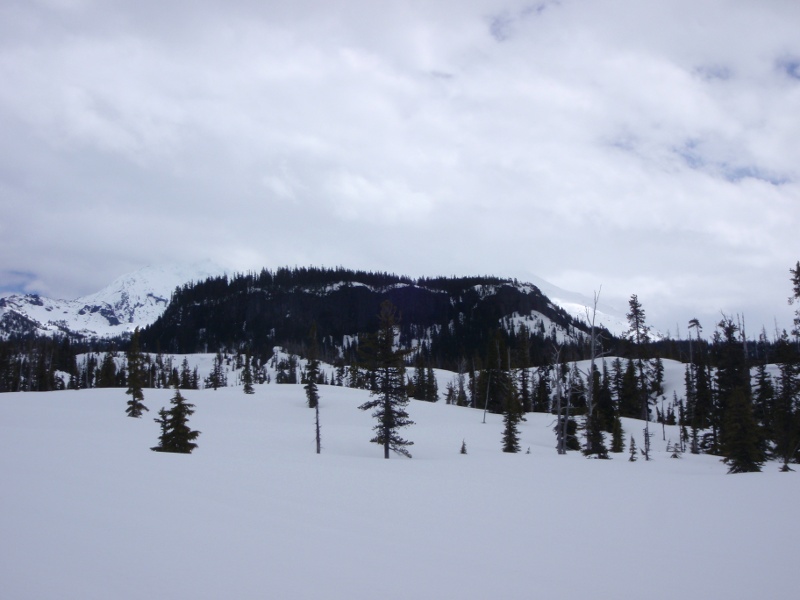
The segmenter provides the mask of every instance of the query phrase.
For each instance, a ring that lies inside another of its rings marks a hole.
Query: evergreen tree
[[[693,429],[702,430],[711,427],[714,408],[714,404],[713,393],[711,385],[711,377],[704,353],[698,351],[697,364],[695,370],[695,394],[694,409],[691,415],[691,425]]]
[[[641,418],[641,401],[639,385],[634,361],[630,360],[625,360],[625,369],[622,374],[619,391],[618,402],[619,411],[621,416],[632,418]]]
[[[644,434],[645,438],[645,444],[644,451],[646,460],[650,460],[650,433],[649,429],[650,411],[650,395],[652,388],[650,382],[649,369],[644,358],[645,347],[649,342],[649,328],[646,324],[645,312],[635,293],[629,300],[629,312],[626,316],[630,325],[626,335],[633,344],[635,357],[641,410],[641,417],[645,422]]]
[[[638,459],[637,450],[634,437],[631,435],[629,453],[630,454],[629,459],[630,462],[634,462]]]
[[[800,261],[798,261],[795,267],[790,270],[793,294],[789,299],[790,304],[800,301]],[[798,308],[795,313],[793,334],[796,338],[800,338],[800,308]]]
[[[477,386],[477,407],[491,413],[500,414],[504,413],[504,403],[510,386],[509,373],[503,367],[503,360],[506,350],[500,331],[496,330],[492,336],[487,348],[487,368],[479,374]]]
[[[624,433],[620,417],[616,414],[613,420],[611,453],[620,453],[624,451]]]
[[[305,389],[309,408],[316,408],[319,400],[317,383],[319,379],[319,375],[320,367],[318,357],[318,345],[316,337],[316,324],[312,324],[311,330],[309,334],[309,348],[307,356],[308,362],[306,374],[306,380]]]
[[[750,373],[740,341],[737,337],[739,327],[729,318],[725,317],[719,324],[719,330],[715,335],[715,347],[717,362],[718,419],[716,425],[719,431],[719,448],[729,466],[729,473],[759,471],[764,458],[761,434],[753,413],[750,380]]]
[[[609,433],[613,433],[613,424],[616,413],[610,382],[611,378],[606,363],[604,359],[603,364],[602,375],[599,383],[596,401],[596,405],[603,430]]]
[[[251,362],[251,356],[249,348],[246,353],[242,374],[243,390],[245,394],[254,394],[252,367]]]
[[[727,399],[727,404],[724,421],[723,453],[725,457],[724,461],[729,465],[728,473],[759,472],[764,461],[764,455],[761,447],[758,426],[753,415],[752,404],[747,397],[743,388],[737,386]]]
[[[537,412],[550,412],[551,387],[550,376],[550,367],[545,365],[537,368],[537,378],[534,399],[533,411]]]
[[[503,442],[503,452],[510,453],[516,453],[520,451],[519,437],[520,437],[518,425],[523,418],[522,405],[518,394],[512,385],[508,392],[508,396],[505,400]]]
[[[798,411],[798,401],[800,401],[800,358],[797,346],[789,340],[788,335],[785,330],[775,344],[775,356],[779,371],[777,382],[777,390],[774,396],[770,413],[770,429],[774,443],[774,455],[783,461],[784,465],[797,461],[800,447],[800,411]]]
[[[142,389],[144,382],[143,361],[143,357],[139,347],[139,328],[137,327],[134,332],[129,351],[127,355],[128,369],[128,387],[126,394],[132,396],[128,402],[126,412],[129,417],[136,418],[141,418],[143,411],[150,411],[143,403],[144,397]]]
[[[164,442],[167,438],[167,436],[169,429],[169,414],[166,408],[162,407],[158,412],[158,418],[154,418],[154,421],[159,424],[161,433],[159,437],[159,447],[163,446]]]
[[[605,445],[599,410],[594,410],[591,415],[587,415],[586,424],[586,435],[590,443],[589,442],[583,452],[585,456],[594,456],[599,459],[608,459],[608,450]]]
[[[458,362],[457,390],[456,391],[456,406],[468,406],[468,401],[465,370],[466,368],[466,362],[462,357]]]
[[[415,357],[415,362],[414,375],[411,381],[410,394],[413,399],[422,400],[426,400],[427,389],[428,385],[422,349],[420,346]]]
[[[517,352],[519,372],[519,389],[520,401],[522,405],[523,412],[532,412],[534,403],[530,369],[532,368],[530,352],[530,331],[524,324],[519,328],[518,339],[518,348]]]
[[[371,350],[370,364],[376,387],[370,391],[373,399],[358,407],[362,410],[373,410],[372,416],[377,420],[374,430],[376,434],[370,441],[382,445],[384,449],[384,458],[388,460],[390,450],[410,458],[411,454],[407,449],[413,442],[403,439],[398,433],[399,429],[413,424],[406,410],[408,403],[405,375],[404,352],[394,348],[395,335],[398,324],[397,309],[387,300],[381,304],[379,329],[370,341],[368,350]]]
[[[96,387],[101,388],[116,387],[117,369],[115,361],[115,353],[110,352],[106,352],[102,361],[96,380]]]
[[[213,360],[211,372],[205,382],[206,387],[210,387],[216,390],[220,387],[225,387],[227,384],[227,379],[225,373],[224,360],[220,351],[218,351]]]
[[[626,316],[629,324],[629,328],[625,335],[633,343],[636,366],[636,373],[638,381],[638,389],[640,412],[640,418],[649,423],[650,409],[649,402],[651,386],[648,382],[648,367],[645,360],[645,347],[650,341],[649,332],[650,328],[646,324],[645,312],[635,293],[629,299],[629,312]]]
[[[756,366],[755,387],[753,396],[754,408],[754,415],[758,423],[771,433],[772,430],[772,418],[774,409],[775,395],[775,390],[771,375],[767,369],[767,362],[762,362]]]
[[[155,419],[162,425],[162,434],[159,439],[159,445],[150,449],[158,452],[181,453],[190,454],[198,445],[193,441],[200,435],[199,431],[191,430],[188,425],[188,419],[194,412],[194,405],[186,402],[180,392],[179,388],[175,386],[175,395],[171,400],[172,407],[168,410],[162,409],[159,413],[162,419]]]
[[[187,357],[184,358],[181,364],[180,379],[180,389],[192,389],[192,374]]]
[[[317,333],[316,323],[313,323],[309,335],[309,343],[307,374],[307,380],[305,386],[308,406],[315,410],[315,431],[316,453],[321,454],[320,402],[317,384],[319,377],[319,369]]]
[[[432,367],[429,365],[426,369],[426,377],[425,400],[429,402],[438,402],[438,383]]]

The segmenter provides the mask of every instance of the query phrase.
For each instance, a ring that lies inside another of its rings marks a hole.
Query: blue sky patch
[[[800,80],[800,58],[785,58],[778,61],[777,65],[780,70],[793,79]]]

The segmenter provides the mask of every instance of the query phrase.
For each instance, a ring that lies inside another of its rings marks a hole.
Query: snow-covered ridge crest
[[[92,337],[109,337],[129,333],[137,327],[142,327],[153,323],[165,310],[175,289],[188,283],[228,273],[225,269],[210,262],[189,264],[176,264],[146,267],[120,277],[98,292],[72,300],[60,300],[41,297],[37,295],[11,295],[0,299],[0,319],[4,324],[13,320],[24,322],[38,333],[46,335],[66,331]]]

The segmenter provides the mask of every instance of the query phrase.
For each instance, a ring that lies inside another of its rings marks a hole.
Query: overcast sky
[[[68,299],[99,290],[118,276],[149,264],[209,259],[238,270],[287,265],[338,265],[410,275],[496,274],[525,280],[533,275],[589,296],[602,285],[603,300],[625,311],[630,294],[637,294],[652,325],[673,332],[695,316],[710,331],[722,312],[744,314],[750,330],[791,324],[789,269],[800,259],[800,5],[797,0],[572,0],[525,2],[496,0],[302,1],[2,0],[0,18],[0,292],[33,292]]]

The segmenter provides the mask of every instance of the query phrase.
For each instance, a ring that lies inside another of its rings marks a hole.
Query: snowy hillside
[[[225,269],[209,262],[187,265],[176,264],[143,268],[122,276],[99,292],[73,300],[56,300],[33,295],[11,295],[0,299],[0,320],[9,320],[13,317],[22,318],[38,333],[45,334],[60,331],[69,331],[88,336],[113,336],[133,331],[137,326],[143,327],[153,322],[163,313],[175,288],[184,284],[223,274]]]
[[[570,316],[579,321],[589,323],[587,316],[587,308],[591,312],[594,303],[592,298],[576,292],[565,290],[538,277],[532,277],[534,283],[553,303],[566,311]],[[601,301],[597,305],[596,326],[605,328],[615,336],[621,336],[628,330],[629,326],[624,312],[617,307],[613,307]]]
[[[197,407],[189,425],[202,432],[192,456],[151,453],[159,432],[153,416],[174,394],[168,390],[144,390],[149,411],[141,421],[124,417],[126,397],[122,388],[0,395],[0,558],[2,596],[16,600],[132,600],[162,598],[229,598],[407,599],[651,598],[789,598],[796,592],[794,544],[800,533],[795,504],[800,492],[800,474],[778,472],[778,465],[766,464],[764,474],[729,475],[717,458],[704,455],[670,459],[659,429],[654,439],[655,459],[630,463],[626,452],[609,461],[588,460],[576,453],[556,455],[551,414],[530,414],[521,427],[521,446],[531,452],[512,455],[501,453],[502,417],[465,408],[412,401],[408,411],[416,424],[404,431],[415,458],[383,460],[381,448],[369,443],[373,418],[356,408],[369,397],[365,391],[320,386],[323,454],[314,454],[313,416],[300,385],[257,385],[255,395],[243,395],[241,387],[183,392]],[[641,422],[625,419],[626,441],[633,435],[642,446]],[[677,432],[667,427],[665,438],[677,439]],[[469,454],[458,454],[463,439]]]
[[[131,332],[137,327],[144,327],[153,323],[165,310],[176,287],[212,277],[231,273],[210,261],[197,263],[150,266],[122,276],[100,291],[74,300],[59,300],[33,295],[10,295],[0,298],[0,337],[5,337],[12,333],[34,333],[47,335],[58,332],[70,332],[90,337],[109,337]],[[586,322],[586,311],[592,301],[583,295],[561,289],[536,277],[535,284],[549,299],[552,306],[561,308],[578,321]],[[547,316],[533,310],[530,314],[509,316],[517,325],[523,322],[530,327],[543,327],[547,335],[553,335],[561,341],[572,339],[576,333],[552,322]],[[620,336],[628,327],[624,314],[602,303],[598,308],[597,324]],[[334,292],[344,286],[357,286],[380,291],[410,286],[406,284],[377,288],[358,283],[341,283],[307,291],[322,295]],[[533,288],[532,284],[506,283],[502,286],[479,286],[483,297],[494,295],[500,287],[511,286],[529,293]]]

